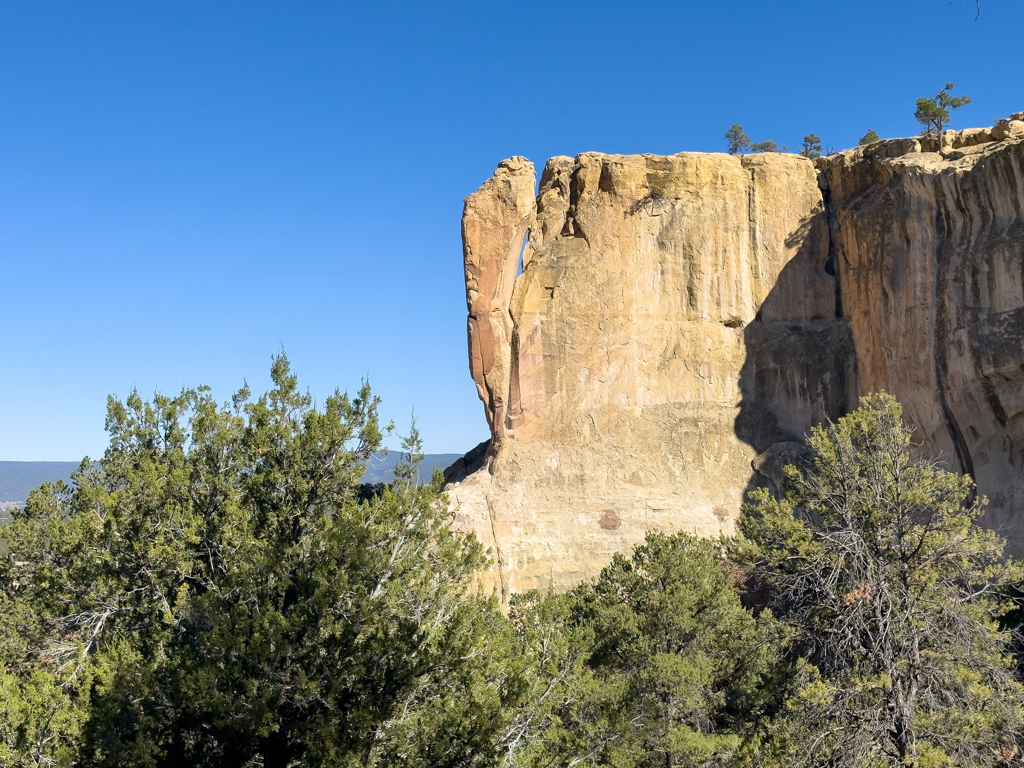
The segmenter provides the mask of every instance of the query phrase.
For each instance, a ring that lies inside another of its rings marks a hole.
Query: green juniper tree
[[[536,591],[512,597],[509,614],[509,623],[514,635],[514,651],[507,656],[518,669],[517,678],[522,685],[517,703],[499,742],[506,764],[526,768],[538,768],[585,763],[595,757],[616,734],[595,704],[599,696],[600,685],[586,665],[593,642],[592,630],[574,616],[572,596],[561,594],[550,594],[542,598]]]
[[[13,655],[10,648],[5,649],[5,662],[0,663],[0,766],[7,768],[18,766],[57,766],[62,768],[77,765],[79,739],[89,711],[80,701],[89,688],[90,678],[88,671],[59,666],[44,652],[32,647],[26,647]],[[15,623],[8,613],[3,623],[10,625]],[[26,629],[25,623],[17,622],[19,629]],[[9,604],[0,606],[0,610],[10,608]],[[31,659],[31,664],[24,664],[24,659]]]
[[[750,545],[745,557],[776,599],[774,604],[782,619],[796,630],[796,648],[805,655],[805,685],[794,708],[792,765],[812,766],[991,766],[1014,754],[1020,737],[1024,689],[1014,678],[1008,656],[1008,638],[995,621],[1006,608],[1003,589],[1021,579],[1020,566],[1003,556],[1003,539],[976,526],[987,501],[973,497],[973,481],[913,457],[912,430],[902,422],[900,405],[888,394],[864,397],[859,410],[828,426],[815,428],[808,442],[813,454],[805,471],[787,467],[791,490],[781,501],[760,490],[742,516],[741,529]]]
[[[864,146],[875,142],[880,141],[880,135],[874,130],[872,129],[867,131],[867,133],[859,139],[859,146]]]
[[[245,388],[223,408],[202,388],[146,402],[136,394],[108,404],[109,447],[99,463],[83,462],[71,488],[58,483],[37,490],[3,533],[11,555],[0,562],[0,736],[0,765],[153,766],[469,766],[493,764],[508,699],[521,688],[498,659],[503,620],[494,600],[468,593],[469,577],[485,562],[478,542],[451,533],[438,485],[414,484],[419,447],[411,435],[407,468],[395,483],[364,499],[358,481],[381,439],[376,399],[365,385],[354,399],[336,392],[319,408],[302,392],[283,354],[272,365],[273,390],[254,401]]]
[[[744,131],[742,125],[735,124],[724,134],[727,144],[728,154],[737,155],[747,152],[760,153],[785,151],[787,146],[780,147],[776,142],[769,140],[753,143]]]
[[[600,765],[621,768],[728,765],[741,756],[745,739],[753,735],[771,707],[770,679],[776,673],[784,632],[767,612],[756,618],[741,605],[733,573],[725,566],[721,544],[687,535],[650,533],[629,559],[617,553],[595,582],[584,584],[565,596],[550,598],[560,607],[547,610],[565,627],[559,634],[573,639],[558,651],[546,677],[561,688],[543,728],[538,728],[520,766]]]
[[[749,136],[745,133],[742,126],[738,124],[735,124],[723,135],[727,142],[727,150],[729,154],[736,155],[741,154],[750,149],[751,143]]]
[[[422,441],[416,425],[416,417],[414,411],[410,420],[410,431],[408,436],[401,439],[402,454],[394,469],[393,474],[395,479],[403,482],[408,486],[419,482],[418,468],[424,457]]]
[[[1002,539],[975,526],[985,501],[973,498],[971,481],[916,459],[898,403],[883,394],[864,399],[860,410],[812,434],[806,469],[788,468],[790,494],[782,501],[759,492],[740,520],[744,538],[732,544],[651,532],[630,557],[618,553],[597,579],[563,595],[517,596],[504,618],[494,598],[473,594],[472,577],[486,562],[477,541],[452,533],[439,485],[418,482],[421,445],[414,422],[393,484],[360,487],[365,462],[381,444],[376,399],[365,385],[354,399],[336,392],[318,408],[299,388],[283,354],[273,361],[271,391],[255,400],[245,388],[229,404],[218,405],[203,388],[145,402],[136,394],[108,403],[109,448],[98,463],[83,462],[71,486],[52,484],[37,490],[2,532],[5,556],[0,559],[0,768],[104,766],[494,768],[718,766],[917,766],[995,766],[1019,758],[1024,694],[1010,660],[1004,595],[1020,584],[1021,568],[1002,556]]]
[[[814,134],[809,134],[803,138],[803,146],[799,154],[810,159],[815,159],[821,157],[823,153],[823,149],[820,137]]]

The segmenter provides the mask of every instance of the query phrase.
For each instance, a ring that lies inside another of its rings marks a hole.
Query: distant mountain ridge
[[[398,461],[405,455],[400,451],[389,451],[386,457],[373,456],[368,464],[367,470],[362,479],[363,483],[391,482],[394,478],[394,468]],[[444,470],[464,455],[462,454],[425,454],[419,466],[419,477],[422,482],[429,482],[435,467]]]
[[[78,468],[79,462],[13,461],[0,461],[0,505],[10,505],[24,502],[33,489],[44,483],[70,479],[71,473]],[[369,462],[363,479],[366,483],[389,482],[393,480],[394,467],[403,454],[399,451],[389,451],[386,456],[375,455]],[[429,481],[435,466],[443,470],[460,458],[463,454],[426,454],[420,465],[419,472],[421,480]]]
[[[30,491],[44,483],[60,480],[69,480],[71,473],[80,466],[78,462],[14,461],[0,461],[0,503],[16,503],[25,501]]]

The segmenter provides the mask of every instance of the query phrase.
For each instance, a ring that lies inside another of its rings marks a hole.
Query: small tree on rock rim
[[[823,149],[820,137],[812,133],[804,137],[803,142],[803,146],[799,154],[810,159],[815,159],[821,157],[823,153]]]
[[[943,89],[938,92],[934,98],[918,98],[916,105],[915,118],[925,126],[924,132],[941,135],[944,127],[950,121],[950,112],[972,103],[970,98],[967,94],[957,97],[952,96],[951,92],[954,87],[953,83],[946,83]]]
[[[732,155],[737,155],[749,150],[751,145],[751,141],[748,135],[744,131],[742,125],[735,124],[725,133],[724,137],[727,141],[728,153]]]
[[[729,154],[736,155],[746,152],[760,153],[785,151],[788,147],[784,146],[780,147],[775,141],[769,140],[758,142],[751,142],[750,138],[744,131],[742,125],[735,124],[723,135],[727,142],[727,150]]]

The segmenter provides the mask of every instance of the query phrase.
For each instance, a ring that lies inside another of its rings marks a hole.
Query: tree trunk
[[[894,685],[895,703],[893,722],[893,743],[897,751],[901,765],[914,766],[914,762],[908,762],[908,758],[915,754],[916,748],[912,722],[913,714],[913,705],[910,696],[898,684]]]

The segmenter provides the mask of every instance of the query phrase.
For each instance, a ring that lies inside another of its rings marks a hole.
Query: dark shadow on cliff
[[[476,446],[449,466],[443,470],[445,483],[447,484],[461,481],[484,466],[486,462],[486,457],[491,444],[491,440],[485,440]]]
[[[735,435],[757,451],[746,492],[766,486],[775,494],[781,491],[784,464],[799,463],[807,451],[803,443],[813,426],[841,417],[853,407],[857,385],[856,358],[850,329],[842,314],[841,303],[829,244],[827,215],[822,211],[807,219],[787,239],[787,247],[800,247],[795,257],[784,266],[754,321],[743,329],[746,353],[739,380],[741,395],[740,410],[735,423]]]

